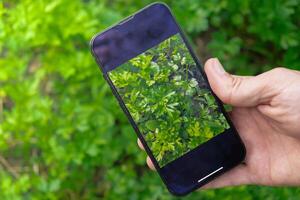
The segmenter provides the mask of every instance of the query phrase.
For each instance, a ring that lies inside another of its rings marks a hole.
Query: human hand
[[[205,65],[205,70],[211,87],[214,92],[224,103],[232,105],[234,107],[230,115],[235,126],[247,149],[247,154],[245,159],[245,163],[241,164],[207,184],[202,188],[217,188],[221,187],[248,184],[269,185],[273,186],[280,185],[288,185],[293,186],[300,185],[300,173],[297,172],[300,168],[300,76],[300,72],[281,68],[277,68],[257,76],[248,77],[231,75],[226,73],[219,61],[214,58],[207,61]],[[151,159],[147,158],[147,163],[150,168],[154,169]],[[143,148],[141,143],[138,141],[140,147]]]

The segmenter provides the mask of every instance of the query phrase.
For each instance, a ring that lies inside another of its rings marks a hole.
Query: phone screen
[[[107,81],[136,132],[162,179],[172,193],[180,195],[185,194],[203,185],[218,175],[230,169],[242,161],[245,155],[245,149],[233,125],[227,116],[221,103],[214,95],[209,86],[204,73],[196,57],[170,11],[164,4],[157,3],[149,6],[114,26],[95,36],[92,42],[92,51],[99,65],[104,77]]]
[[[183,40],[179,34],[175,34],[162,42],[143,53],[121,65],[108,73],[109,76],[146,141],[158,163],[160,168],[182,156],[193,149],[229,128],[229,124],[221,111],[205,80],[203,78]]]

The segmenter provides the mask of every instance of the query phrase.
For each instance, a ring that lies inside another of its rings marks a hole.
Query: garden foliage
[[[150,171],[145,165],[145,156],[136,146],[136,136],[113,96],[90,53],[89,42],[92,36],[131,13],[136,11],[151,2],[151,0],[40,0],[1,0],[0,5],[0,199],[8,200],[29,199],[138,199],[158,199],[165,200],[174,199],[166,190],[157,174]],[[166,0],[179,22],[190,38],[202,61],[209,56],[217,56],[229,71],[239,74],[253,75],[278,66],[284,66],[300,70],[300,0],[194,0],[176,1]],[[250,186],[234,188],[196,192],[186,198],[191,200],[196,199],[220,199],[224,200],[237,199],[299,199],[300,192],[299,188],[278,188]]]
[[[113,70],[108,74],[116,87],[124,102],[138,126],[155,157],[161,167],[176,159],[230,127],[229,126],[224,116],[221,112],[214,98],[189,52],[180,35],[176,34],[155,47],[142,54]]]

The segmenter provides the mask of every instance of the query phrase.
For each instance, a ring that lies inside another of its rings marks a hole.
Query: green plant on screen
[[[137,125],[144,136],[160,166],[161,167],[176,159],[230,127],[229,126],[224,116],[219,110],[217,104],[201,74],[183,41],[180,35],[176,34],[142,54],[132,59],[126,63],[109,72],[109,76],[115,86]]]

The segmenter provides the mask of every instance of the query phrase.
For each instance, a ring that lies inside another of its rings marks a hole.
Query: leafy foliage
[[[145,138],[158,162],[161,167],[174,160],[215,136],[229,127],[225,118],[218,108],[217,104],[201,74],[179,34],[178,34],[166,40],[142,54],[115,69],[108,74],[116,87],[124,102]]]
[[[93,35],[147,4],[153,0],[55,0],[51,1],[13,0],[0,1],[0,185],[0,199],[146,199],[174,199],[165,189],[158,176],[145,167],[145,156],[138,149],[135,143],[136,137],[127,120],[119,108],[108,87],[102,78],[90,53],[88,42]],[[259,73],[276,66],[284,66],[300,70],[300,36],[299,32],[300,4],[299,0],[275,0],[271,1],[251,0],[217,0],[197,1],[193,0],[177,1],[167,0],[179,22],[187,32],[202,60],[210,56],[218,56],[228,70],[235,73],[251,75]],[[245,187],[196,192],[186,199],[220,199],[224,200],[239,199],[299,199],[300,190],[296,188],[277,188],[251,186]]]

